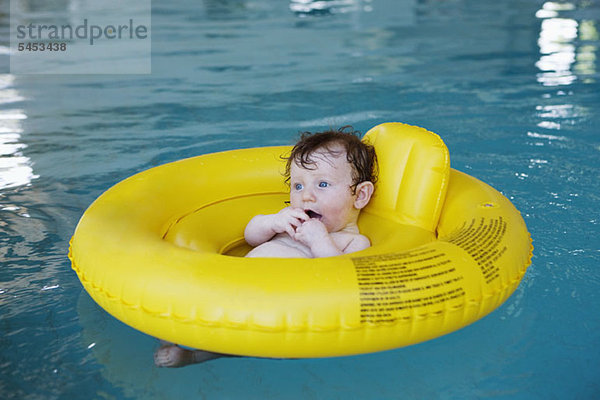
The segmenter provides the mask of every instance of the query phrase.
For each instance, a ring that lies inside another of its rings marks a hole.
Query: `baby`
[[[290,185],[290,205],[275,214],[255,216],[248,224],[245,230],[245,240],[255,248],[246,257],[327,257],[359,251],[370,246],[369,239],[359,233],[357,221],[360,210],[368,204],[374,190],[376,157],[372,146],[365,144],[352,132],[345,132],[343,128],[336,131],[329,131],[312,134],[306,132],[294,147],[290,156],[287,160],[286,175]]]
[[[290,205],[275,214],[257,215],[246,225],[245,240],[254,247],[245,257],[302,257],[307,258],[326,257],[355,252],[370,247],[370,240],[359,232],[357,221],[360,210],[368,204],[373,193],[377,167],[374,148],[362,142],[354,131],[343,128],[313,134],[306,132],[294,147],[287,161],[285,174],[290,185]],[[173,344],[163,344],[156,352],[154,357],[156,366],[177,367],[222,357],[226,355],[198,350],[188,350]]]

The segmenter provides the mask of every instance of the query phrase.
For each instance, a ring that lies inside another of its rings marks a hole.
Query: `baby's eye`
[[[294,186],[295,190],[301,190],[303,188],[302,184],[296,183]]]
[[[326,182],[322,181],[323,182],[320,182],[318,186],[322,188],[328,187],[330,185]]]

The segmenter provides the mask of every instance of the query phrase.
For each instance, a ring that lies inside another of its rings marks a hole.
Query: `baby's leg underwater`
[[[216,353],[200,350],[190,350],[182,348],[175,344],[162,342],[164,343],[158,348],[154,354],[154,361],[156,366],[161,367],[168,367],[173,368],[182,367],[187,365],[199,363],[223,357],[231,357],[231,355]]]

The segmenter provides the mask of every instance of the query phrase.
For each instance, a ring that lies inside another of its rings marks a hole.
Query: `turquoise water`
[[[569,2],[465,0],[436,1],[348,0],[313,2],[262,0],[194,1],[154,2],[152,13],[152,75],[11,76],[8,67],[8,1],[0,1],[0,397],[4,399],[349,399],[591,399],[600,397],[600,254],[599,247],[600,149],[600,100],[599,67],[600,3],[596,0]],[[381,353],[333,359],[281,361],[254,359],[224,359],[177,370],[155,369],[151,359],[158,342],[114,320],[88,298],[65,256],[74,227],[88,205],[107,188],[137,171],[185,157],[233,148],[292,143],[298,132],[349,124],[362,131],[387,120],[420,125],[441,135],[449,147],[453,167],[480,178],[503,192],[522,211],[535,245],[533,262],[518,290],[500,309],[462,330],[422,344]],[[36,5],[51,15],[63,15],[80,2],[57,0]]]

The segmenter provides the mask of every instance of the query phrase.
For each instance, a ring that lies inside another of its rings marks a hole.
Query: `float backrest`
[[[444,202],[448,184],[450,169],[449,151],[439,136],[422,128],[400,123],[383,123],[368,131],[363,139],[375,147],[378,160],[379,176],[373,198],[364,211],[390,219],[400,223],[420,227],[431,232],[435,232]]]

